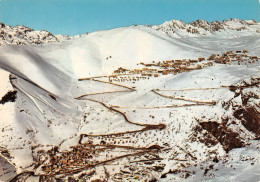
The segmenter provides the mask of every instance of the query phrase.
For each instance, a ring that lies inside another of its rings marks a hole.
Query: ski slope
[[[260,61],[247,65],[215,65],[203,69],[139,81],[135,83],[129,82],[121,84],[128,87],[135,86],[135,90],[129,90],[124,87],[106,83],[93,80],[78,81],[78,79],[96,76],[111,75],[119,66],[128,69],[142,68],[139,62],[150,63],[154,61],[160,61],[176,59],[195,59],[199,57],[207,57],[214,53],[221,53],[225,51],[232,51],[248,49],[252,55],[260,56],[260,35],[253,33],[248,33],[241,37],[240,32],[235,32],[238,36],[230,36],[230,38],[220,38],[234,33],[234,31],[217,32],[218,36],[183,37],[177,38],[148,26],[131,26],[105,31],[94,32],[86,35],[62,42],[55,42],[41,45],[5,46],[0,48],[0,99],[10,90],[17,90],[16,101],[0,104],[0,124],[2,132],[0,136],[0,146],[8,150],[11,156],[9,163],[15,166],[16,172],[9,166],[11,173],[1,174],[0,180],[7,180],[24,171],[37,171],[37,175],[41,175],[42,171],[34,166],[37,151],[42,150],[46,151],[55,146],[59,146],[61,151],[66,151],[77,144],[82,134],[95,135],[106,135],[123,132],[123,136],[138,140],[132,147],[149,147],[153,144],[163,146],[166,142],[172,153],[177,150],[179,160],[188,157],[186,153],[175,147],[186,148],[198,161],[188,158],[186,166],[202,163],[215,157],[222,158],[226,153],[220,143],[210,147],[198,140],[191,142],[191,137],[194,133],[194,128],[199,120],[221,123],[223,114],[232,115],[232,111],[223,109],[222,102],[233,99],[235,94],[227,89],[199,90],[202,88],[214,88],[239,84],[245,80],[260,77]],[[184,107],[162,108],[166,106],[189,104],[192,102],[181,100],[174,100],[156,95],[152,90],[181,90],[190,88],[198,90],[192,91],[160,91],[160,94],[186,98],[199,101],[217,101],[215,106],[202,105],[191,107]],[[161,175],[181,166],[181,163],[171,161],[171,153],[163,152],[157,155],[164,159],[159,163],[165,166],[161,172],[147,172],[148,177],[159,179]],[[232,126],[235,131],[242,131],[240,137],[245,141],[253,140],[257,135],[247,129],[236,119],[236,125]],[[145,132],[137,136],[125,133],[144,129],[143,125],[157,125],[162,123],[167,126],[165,131],[156,132],[155,130]],[[108,108],[114,106],[126,115],[134,124],[125,121],[124,117]],[[97,168],[97,174],[91,178],[105,178],[103,169]],[[100,94],[83,97],[91,100],[74,99],[86,94],[101,93],[114,92],[110,94]],[[115,171],[110,171],[111,175],[121,170],[120,166],[126,165],[122,159]],[[216,180],[220,182],[223,172],[216,172]],[[256,178],[259,176],[257,169],[252,167]],[[227,175],[228,180],[239,179]],[[103,106],[98,102],[107,103],[107,108]],[[102,138],[108,143],[111,141],[107,138]],[[203,138],[204,134],[197,134]],[[100,141],[93,139],[94,143]],[[83,141],[88,141],[87,136]],[[248,168],[247,174],[252,169]],[[259,102],[256,98],[253,102]],[[127,139],[124,143],[130,143]],[[259,166],[259,160],[255,161]],[[133,180],[133,177],[125,180]],[[178,178],[168,177],[174,180]]]

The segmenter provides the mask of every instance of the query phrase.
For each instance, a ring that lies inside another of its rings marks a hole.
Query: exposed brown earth
[[[216,122],[203,122],[199,124],[203,127],[202,128],[206,130],[214,136],[221,144],[226,152],[228,152],[234,148],[240,148],[244,146],[244,145],[243,141],[239,138],[239,134],[227,128],[226,125],[220,124]]]

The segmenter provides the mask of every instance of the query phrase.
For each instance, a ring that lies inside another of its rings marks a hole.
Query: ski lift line
[[[210,105],[216,105],[216,101],[200,101],[189,99],[182,98],[169,96],[161,94],[158,92],[154,90],[151,91],[158,95],[162,97],[176,100],[180,100],[196,103],[198,103]]]
[[[76,98],[81,98],[87,96],[95,95],[106,94],[114,93],[127,92],[132,92],[132,90],[126,90],[124,91],[115,91],[103,92],[95,93],[85,94],[78,97]]]

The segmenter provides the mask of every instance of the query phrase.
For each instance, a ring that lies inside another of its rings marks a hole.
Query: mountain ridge
[[[244,20],[229,18],[231,19],[220,21],[214,21],[210,22],[203,20],[197,20],[189,23],[179,20],[170,20],[158,25],[133,25],[136,26],[145,27],[149,27],[156,30],[166,34],[175,38],[188,37],[211,36],[223,36],[222,34],[219,35],[215,33],[227,32],[223,37],[231,36],[235,32],[248,31],[245,33],[249,34],[260,35],[260,22],[256,22],[255,20]],[[52,43],[65,41],[84,36],[88,35],[89,33],[74,36],[64,35],[59,34],[55,35],[48,31],[44,30],[35,30],[24,25],[10,26],[0,22],[0,46],[3,45],[13,44],[17,45],[40,44]]]
[[[204,20],[197,20],[190,23],[186,23],[182,21],[177,20],[173,20],[167,21],[160,25],[156,25],[152,26],[151,27],[157,30],[165,33],[176,38],[180,38],[179,34],[183,34],[187,37],[206,36],[215,36],[219,37],[224,35],[220,34],[216,34],[221,32],[227,32],[232,38],[232,33],[236,32],[237,31],[241,32],[242,31],[247,31],[253,34],[259,34],[260,32],[260,24],[254,20],[245,20],[233,19],[231,18],[227,20],[223,20],[222,22],[216,21],[209,22]]]

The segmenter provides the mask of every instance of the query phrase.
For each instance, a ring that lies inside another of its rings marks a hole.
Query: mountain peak
[[[176,20],[167,21],[160,25],[151,26],[155,29],[162,32],[174,37],[178,38],[179,37],[184,37],[205,36],[216,36],[221,37],[222,35],[228,38],[230,35],[230,37],[239,36],[239,37],[244,35],[239,33],[241,31],[245,31],[245,36],[255,34],[259,35],[259,31],[260,27],[256,22],[255,20],[242,20],[234,18],[231,18],[227,20],[223,20],[222,22],[218,21],[209,22],[204,20],[197,20],[190,23],[186,23],[182,21]],[[223,35],[223,32],[225,32],[224,35]]]
[[[143,26],[154,29],[162,33],[166,34],[175,38],[186,37],[212,36],[224,38],[228,38],[245,36],[252,35],[260,35],[260,24],[253,20],[242,20],[234,18],[230,18],[221,22],[217,21],[210,22],[200,19],[189,23],[179,20],[174,20],[166,21],[160,25],[150,25],[152,26],[143,25]],[[71,37],[67,35],[54,35],[49,32],[45,30],[37,31],[23,25],[18,25],[14,27],[6,25],[0,22],[0,45],[14,44],[17,45],[38,44],[42,44],[54,42],[59,42],[72,39],[81,37],[80,35],[78,36]],[[240,32],[243,31],[243,34]]]
[[[60,35],[56,36],[45,30],[37,31],[23,25],[18,25],[14,27],[6,25],[5,24],[0,22],[0,45],[6,45],[11,44],[18,45],[37,44],[43,44],[53,42],[58,42],[66,40],[69,40],[73,37],[68,36],[64,36]]]

